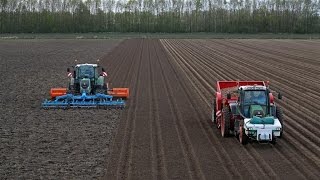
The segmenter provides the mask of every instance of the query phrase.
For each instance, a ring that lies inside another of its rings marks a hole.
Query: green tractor
[[[55,108],[76,108],[81,107],[92,108],[90,107],[98,108],[102,107],[106,108],[111,107],[118,107],[122,108],[126,105],[124,99],[127,99],[129,95],[129,88],[109,88],[107,83],[105,83],[105,78],[107,75],[103,67],[101,70],[97,64],[89,64],[78,64],[73,67],[73,71],[70,71],[70,68],[67,68],[68,75],[70,78],[68,88],[52,88],[50,92],[51,98],[46,100],[41,104],[44,109]]]
[[[104,69],[105,68],[101,68],[101,72],[99,74],[98,67],[100,67],[96,64],[78,64],[74,67],[73,76],[69,67],[67,70],[69,78],[70,77],[71,77],[68,89],[68,93],[73,94],[81,94],[84,92],[87,94],[104,94],[107,92],[108,88],[107,84],[105,82],[105,78],[107,74]]]
[[[275,143],[277,137],[282,137],[283,131],[283,117],[281,108],[275,104],[273,95],[268,88],[268,82],[260,81],[218,81],[217,84],[216,98],[214,102],[214,107],[212,111],[212,120],[220,130],[223,137],[230,135],[234,135],[237,136],[242,144],[247,144],[251,139],[259,142],[268,142]],[[282,98],[281,94],[278,94],[278,99]]]

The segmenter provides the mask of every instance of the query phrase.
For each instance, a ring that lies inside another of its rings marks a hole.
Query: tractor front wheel
[[[276,116],[280,122],[282,127],[280,132],[280,136],[279,137],[281,138],[283,134],[284,125],[283,122],[283,112],[281,108],[280,107],[276,107]]]
[[[243,125],[240,125],[239,128],[239,142],[244,145],[246,145],[248,142],[249,138],[245,133],[245,128],[244,130]]]
[[[272,139],[271,144],[275,145],[277,141],[276,136],[272,135]]]

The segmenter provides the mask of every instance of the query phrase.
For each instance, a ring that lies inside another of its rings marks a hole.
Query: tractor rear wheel
[[[279,120],[281,124],[282,128],[281,129],[280,136],[279,137],[281,138],[283,134],[284,125],[283,122],[283,112],[281,108],[280,107],[276,107],[276,116]]]
[[[99,88],[95,90],[95,93],[98,94],[105,94],[106,92],[106,90],[102,88]]]
[[[225,107],[224,109],[223,107],[223,111],[222,115],[223,113],[221,120],[221,133],[222,137],[227,137],[229,134],[230,124],[230,120],[231,116],[230,113],[229,108]]]
[[[67,91],[67,94],[75,94],[75,89],[73,85],[69,85],[69,87]]]
[[[239,142],[244,145],[246,145],[248,143],[249,139],[249,138],[245,133],[245,128],[244,130],[243,125],[240,125],[239,128]]]

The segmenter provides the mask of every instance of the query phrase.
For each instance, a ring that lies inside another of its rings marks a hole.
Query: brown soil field
[[[128,85],[132,91],[128,107],[121,118],[104,179],[255,179],[317,179],[320,175],[320,162],[319,113],[320,105],[314,102],[320,101],[319,85],[320,53],[320,41],[284,40],[145,40],[127,40],[108,56],[109,61],[104,61],[111,71],[118,76],[113,79],[117,85]],[[277,103],[284,109],[285,119],[285,133],[283,138],[278,140],[277,145],[253,143],[243,147],[235,138],[222,138],[218,130],[210,124],[211,106],[217,80],[269,80],[271,84],[271,89],[282,93],[285,98]]]
[[[317,179],[320,175],[320,124],[319,120],[320,80],[320,41],[301,40],[211,40],[145,39],[130,39],[120,43],[104,41],[65,41],[65,44],[57,43],[34,43],[30,42],[0,43],[1,83],[1,105],[0,154],[0,177],[11,178],[43,178],[90,179],[94,178],[113,179]],[[284,111],[284,135],[275,145],[252,143],[242,146],[235,137],[222,138],[218,129],[211,124],[211,106],[217,80],[270,80],[271,89],[282,93],[285,98],[276,101]],[[123,111],[88,110],[44,111],[39,109],[42,98],[48,95],[47,89],[54,86],[63,86],[67,81],[64,70],[74,58],[88,59],[99,58],[101,63],[108,71],[109,81],[113,87],[130,87],[130,93],[127,106]]]
[[[73,65],[76,58],[80,62],[95,63],[97,58],[101,58],[115,47],[120,41],[85,40],[20,40],[18,41],[0,41],[0,112],[0,179],[91,179],[103,176],[106,166],[106,161],[112,139],[113,132],[117,127],[121,111],[117,110],[102,111],[98,110],[44,110],[39,108],[43,99],[48,98],[50,87],[66,87],[68,80],[66,68]]]

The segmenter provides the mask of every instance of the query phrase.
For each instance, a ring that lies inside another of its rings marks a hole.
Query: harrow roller
[[[58,96],[53,100],[45,100],[42,104],[42,108],[46,109],[53,108],[60,108],[64,109],[71,108],[124,108],[125,106],[125,101],[121,99],[114,100],[112,96],[103,94],[87,95],[86,93],[82,93],[82,95],[78,95],[68,94],[60,96]]]

